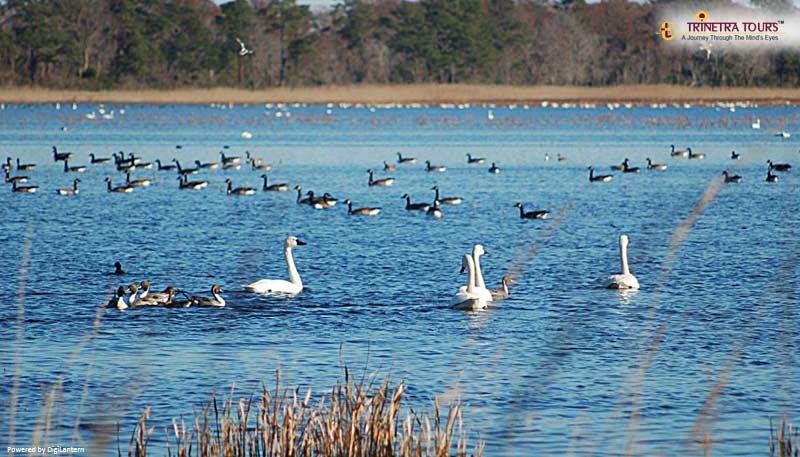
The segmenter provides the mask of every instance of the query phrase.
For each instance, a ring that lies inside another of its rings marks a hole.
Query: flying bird
[[[253,54],[253,50],[247,49],[243,41],[238,37],[235,38],[236,41],[241,47],[239,51],[239,55],[242,56],[246,56],[249,54]]]

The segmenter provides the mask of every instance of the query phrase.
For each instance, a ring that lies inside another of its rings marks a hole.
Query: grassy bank
[[[202,104],[217,102],[242,104],[249,103],[291,102],[310,103],[373,103],[377,104],[408,103],[438,104],[443,103],[539,103],[543,101],[560,102],[586,102],[597,103],[620,102],[640,104],[663,102],[688,102],[698,104],[714,103],[720,101],[749,101],[761,104],[800,104],[800,89],[776,88],[704,88],[662,85],[648,85],[601,87],[549,86],[446,85],[418,84],[414,85],[385,85],[335,86],[300,88],[277,88],[253,91],[231,88],[128,91],[124,90],[98,91],[53,90],[30,87],[5,87],[0,90],[0,101],[7,103],[46,103],[50,102],[109,103]]]

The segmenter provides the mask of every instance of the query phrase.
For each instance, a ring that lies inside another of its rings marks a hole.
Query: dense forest
[[[333,9],[315,12],[293,0],[237,0],[218,5],[208,0],[0,0],[0,76],[6,85],[31,85],[54,88],[113,89],[200,87],[226,86],[251,88],[368,83],[451,83],[593,85],[664,83],[699,86],[798,86],[800,82],[800,50],[740,52],[696,48],[670,49],[660,43],[656,11],[660,4],[611,0],[588,4],[580,0],[543,1],[531,0],[344,0]]]

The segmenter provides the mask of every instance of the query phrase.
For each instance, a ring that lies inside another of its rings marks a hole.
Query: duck
[[[194,161],[198,169],[218,169],[219,165],[217,162],[202,163],[198,160]]]
[[[177,165],[175,165],[177,169],[178,173],[182,175],[196,174],[200,171],[196,168],[182,168],[178,160],[173,158],[173,162]]]
[[[112,185],[111,177],[107,176],[105,180],[107,183],[107,191],[115,193],[129,193],[133,192],[134,188],[126,185],[113,187]]]
[[[16,169],[19,171],[33,171],[36,167],[36,165],[31,163],[25,164],[21,164],[19,158],[17,158],[16,161]]]
[[[740,154],[735,152],[735,150],[733,151],[731,151],[731,160],[739,160],[741,156]]]
[[[286,183],[281,183],[269,185],[268,182],[268,175],[262,174],[261,176],[264,180],[262,188],[262,191],[273,191],[284,192],[289,190],[289,185]]]
[[[138,286],[135,284],[131,284],[127,287],[130,292],[130,296],[128,300],[128,302],[130,306],[134,306],[137,300]]]
[[[12,192],[23,193],[34,193],[38,190],[38,186],[18,186],[17,183],[12,181]]]
[[[384,171],[389,172],[396,171],[397,167],[395,164],[389,164],[385,161],[383,161],[384,166],[383,169]]]
[[[442,218],[444,217],[444,213],[438,206],[439,202],[435,200],[432,206],[430,206],[428,210],[426,212],[427,215],[434,218]]]
[[[599,175],[595,176],[593,173],[593,167],[590,166],[588,169],[589,169],[589,178],[590,182],[608,182],[612,181],[613,177],[613,175]]]
[[[296,185],[294,188],[297,192],[296,204],[311,204],[311,199],[309,196],[303,197],[302,191],[302,187],[299,185]]]
[[[227,194],[232,195],[253,195],[257,192],[254,188],[246,187],[241,187],[233,188],[231,179],[227,178],[225,181],[227,185]]]
[[[693,153],[692,149],[690,146],[688,149],[687,147],[688,153],[688,158],[691,159],[697,159],[697,160],[706,158],[704,153]]]
[[[59,153],[56,146],[52,146],[52,149],[54,157],[54,161],[62,161],[71,159],[74,155],[70,152],[63,153]]]
[[[450,306],[455,309],[467,311],[476,311],[486,309],[489,303],[479,295],[475,285],[475,268],[473,259],[471,255],[466,254],[462,257],[461,274],[468,270],[468,282],[466,286],[461,286],[451,301]]]
[[[557,155],[557,161],[563,163],[568,161],[568,158],[564,156],[563,157],[560,153],[558,154]]]
[[[773,174],[772,173],[772,169],[770,168],[768,168],[768,174],[767,172],[766,182],[774,183],[778,182],[778,176]]]
[[[24,183],[28,182],[29,178],[28,176],[19,175],[11,177],[9,171],[5,170],[5,182],[8,183]]]
[[[220,293],[222,292],[221,287],[217,284],[212,284],[211,290],[212,298],[202,297],[198,297],[194,296],[190,297],[191,306],[210,307],[215,307],[220,308],[225,306],[226,304],[225,300],[221,297]]]
[[[365,207],[354,209],[352,207],[352,202],[349,198],[343,202],[348,206],[348,215],[355,215],[374,216],[378,215],[381,211],[381,207]]]
[[[723,171],[722,173],[724,182],[727,183],[741,183],[743,178],[739,175],[729,175],[728,171]]]
[[[288,268],[289,280],[263,279],[247,285],[243,286],[245,291],[254,293],[267,294],[286,294],[293,295],[299,293],[303,290],[303,284],[294,262],[292,253],[292,249],[299,246],[303,246],[308,244],[298,239],[296,236],[290,236],[285,240],[284,247],[284,254]]]
[[[482,164],[485,162],[485,158],[479,157],[472,157],[470,153],[466,154],[468,164]]]
[[[114,264],[115,270],[110,274],[117,275],[124,275],[126,274],[124,270],[123,269],[121,262],[117,261]]]
[[[426,166],[426,171],[429,172],[446,172],[447,168],[445,166],[435,165],[432,166],[430,161],[425,160]]]
[[[656,163],[657,164],[652,163],[651,159],[647,158],[646,160],[648,164],[647,167],[648,170],[664,170],[668,169],[666,164],[662,164]]]
[[[185,292],[177,290],[171,287],[167,287],[168,294],[168,298],[163,302],[158,303],[163,307],[172,308],[187,308],[191,306],[192,302],[189,296]],[[187,299],[183,300],[175,300],[175,293],[181,293]]]
[[[440,198],[440,191],[438,185],[433,187],[430,189],[435,191],[435,200],[440,204],[457,205],[462,203],[463,199],[460,197],[452,197]]]
[[[519,202],[515,204],[515,207],[519,208],[520,214],[520,219],[545,219],[549,216],[549,211],[545,210],[539,210],[535,211],[525,212],[523,203]]]
[[[90,163],[93,164],[103,164],[110,163],[111,159],[109,158],[100,157],[96,157],[94,153],[89,153],[90,159]]]
[[[395,178],[391,177],[375,180],[373,179],[374,173],[373,169],[368,169],[367,172],[369,175],[369,186],[380,186],[385,187],[394,185]]]
[[[151,185],[151,181],[152,180],[146,179],[131,180],[131,174],[130,173],[126,173],[126,185],[132,187],[146,187]]]
[[[498,167],[497,167],[495,162],[492,162],[492,166],[488,169],[488,172],[492,174],[499,174],[501,171],[502,170]]]
[[[177,178],[179,181],[179,189],[199,190],[204,188],[208,186],[208,181],[203,180],[195,181],[188,181],[188,177],[185,175],[181,175]]]
[[[174,288],[170,285],[161,292],[152,292],[150,289],[151,285],[148,280],[143,280],[140,284],[141,291],[140,300],[145,298],[156,303],[166,303],[170,295],[170,290],[174,292]]]
[[[127,309],[128,305],[125,300],[125,290],[126,290],[124,286],[119,286],[115,294],[109,301],[106,308],[115,308],[121,311]]]
[[[670,155],[673,157],[683,157],[685,158],[689,156],[689,151],[687,150],[676,150],[674,144],[672,144],[671,146],[670,144],[671,150]]]
[[[162,165],[162,162],[158,159],[154,161],[156,162],[158,167],[157,170],[160,171],[172,171],[177,169],[176,165]]]
[[[626,158],[623,162],[624,167],[622,171],[625,173],[639,173],[641,168],[637,167],[630,167],[628,163],[630,159]]]
[[[615,289],[622,289],[637,290],[640,286],[636,277],[629,270],[627,254],[627,247],[629,243],[628,235],[622,234],[619,239],[620,253],[621,273],[612,275],[607,278],[606,284],[606,288]]]
[[[489,289],[490,292],[493,297],[506,297],[510,295],[509,286],[513,281],[510,275],[504,275],[501,280],[501,285],[499,289]]]
[[[767,162],[768,164],[770,169],[781,172],[786,172],[791,171],[792,166],[790,165],[792,164],[784,163],[780,163],[776,164],[771,161],[773,160],[768,160]]]
[[[237,164],[241,162],[241,158],[237,156],[225,156],[224,151],[220,151],[219,153],[221,157],[221,161],[223,165],[228,164]]]
[[[86,171],[87,167],[78,165],[79,166],[69,166],[68,164],[68,160],[64,160],[64,168],[63,168],[65,173],[75,172],[78,173],[82,173]]]
[[[421,211],[426,212],[430,209],[430,205],[426,203],[411,203],[411,199],[410,195],[406,193],[401,198],[406,199],[406,204],[405,209],[409,211]]]
[[[73,180],[73,187],[71,188],[62,188],[57,190],[56,193],[59,195],[78,195],[79,193],[78,185],[81,181],[81,180],[77,178]]]
[[[417,161],[417,159],[413,157],[403,157],[401,153],[399,152],[396,153],[398,157],[397,163],[402,164],[415,164]]]

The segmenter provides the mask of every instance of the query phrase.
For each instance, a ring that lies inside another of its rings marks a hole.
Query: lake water
[[[84,424],[110,419],[121,421],[123,446],[141,409],[151,404],[157,441],[171,418],[190,414],[215,392],[226,393],[233,382],[244,396],[273,381],[278,367],[287,385],[311,387],[321,395],[341,376],[343,364],[404,380],[410,385],[406,406],[429,408],[434,395],[461,394],[470,441],[486,440],[486,455],[618,455],[631,439],[636,455],[701,454],[700,439],[711,438],[713,454],[753,456],[768,453],[769,417],[798,416],[800,326],[798,322],[800,187],[798,170],[780,174],[780,183],[765,183],[766,159],[799,165],[800,111],[793,107],[737,108],[542,108],[408,108],[145,106],[105,106],[115,119],[85,119],[98,105],[47,105],[7,105],[0,112],[1,154],[39,165],[27,174],[41,192],[29,195],[0,190],[0,286],[2,436],[6,436],[14,368],[21,259],[30,232],[30,259],[24,281],[24,326],[18,396],[16,447],[29,442],[46,386],[63,378],[63,397],[59,412],[64,446],[78,410]],[[178,191],[174,172],[136,171],[135,176],[153,178],[154,184],[130,194],[107,194],[103,177],[125,180],[111,165],[90,165],[77,197],[59,197],[54,190],[71,185],[73,177],[52,160],[51,145],[76,154],[75,165],[89,163],[88,153],[133,152],[147,160],[214,161],[225,144],[229,155],[244,156],[246,150],[272,164],[270,178],[384,210],[377,218],[349,217],[342,203],[327,211],[296,205],[294,191],[233,198],[224,192],[224,181],[261,188],[260,171],[201,171],[210,186],[202,191]],[[205,296],[212,283],[222,284],[225,309],[138,309],[105,311],[96,341],[80,347],[111,288],[148,278],[158,291],[169,284]],[[481,260],[488,285],[495,287],[513,265],[522,269],[511,295],[494,310],[470,314],[447,308],[451,298],[467,277],[458,274],[461,255],[482,242],[489,254]],[[293,299],[244,294],[240,285],[264,278],[286,278],[282,247],[289,234],[309,243],[295,250],[295,260],[307,290]],[[724,168],[743,176],[743,183],[725,185],[675,251],[670,270],[662,272],[672,234]],[[642,287],[637,293],[621,294],[598,287],[598,281],[619,270],[618,236],[630,235],[629,262]],[[436,183],[444,196],[464,197],[462,206],[445,206],[441,221],[404,210],[401,194],[409,192],[414,201],[431,201]],[[420,159],[416,165],[399,166],[393,188],[368,187],[366,170],[396,159],[397,152]],[[670,165],[666,171],[624,175],[607,168],[627,158],[644,169],[646,157]],[[515,203],[552,211],[550,221],[520,220]],[[705,161],[669,157],[669,144],[707,154]],[[466,165],[466,152],[498,163],[503,173],[491,176],[486,165]],[[617,176],[608,184],[588,183],[588,165]],[[664,333],[642,378],[641,370],[661,324]],[[425,173],[425,159],[448,166],[447,173]],[[118,259],[129,273],[122,278],[107,275]],[[79,408],[88,369],[88,401]],[[798,134],[786,140],[772,135],[782,130]],[[83,444],[92,443],[92,430],[84,429]],[[750,128],[757,116],[763,121],[760,131]],[[728,158],[734,149],[743,155],[738,162]],[[632,410],[640,418],[630,432]],[[710,394],[722,380],[720,395]]]

